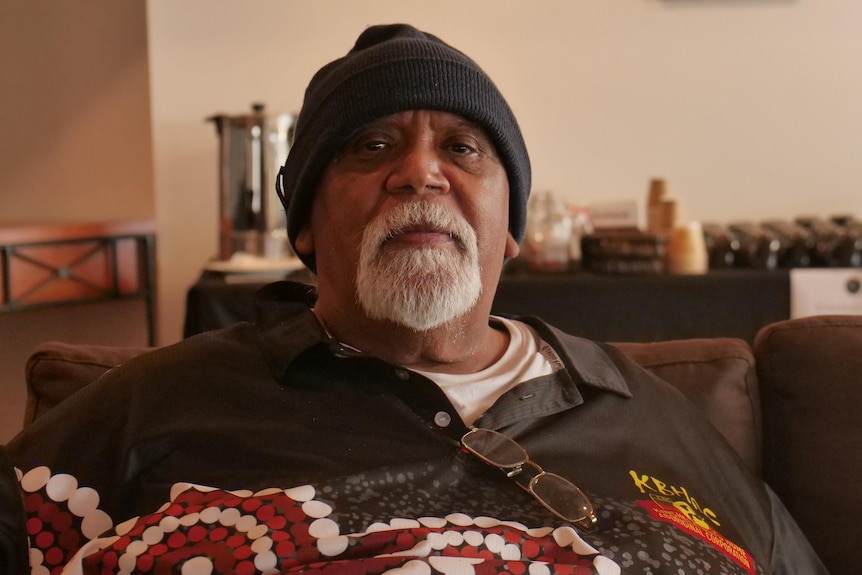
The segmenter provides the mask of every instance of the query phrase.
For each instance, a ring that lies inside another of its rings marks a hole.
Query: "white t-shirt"
[[[413,370],[435,382],[444,392],[457,410],[466,425],[470,426],[479,417],[503,394],[520,383],[538,377],[551,374],[557,369],[559,360],[551,349],[530,326],[518,321],[492,316],[492,321],[500,323],[507,329],[510,335],[510,342],[502,357],[492,365],[476,373],[464,374],[451,374]]]

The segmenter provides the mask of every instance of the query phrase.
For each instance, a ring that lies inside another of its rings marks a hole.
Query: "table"
[[[788,270],[768,271],[735,269],[716,271],[701,275],[641,275],[625,276],[584,273],[556,275],[515,275],[503,278],[497,291],[493,312],[538,316],[572,334],[600,341],[659,341],[676,339],[716,337],[736,337],[753,344],[757,331],[766,324],[790,318],[790,284]]]
[[[551,274],[512,274],[503,276],[496,294],[492,311],[499,314],[536,315],[569,333],[601,341],[652,341],[704,337],[737,337],[752,344],[759,328],[773,322],[788,319],[790,315],[790,284],[788,270],[771,271],[731,269],[714,271],[703,275],[604,275],[586,272]],[[253,293],[266,282],[231,282],[223,275],[205,271],[188,292],[184,334],[188,336],[254,318]]]
[[[148,344],[156,345],[155,223],[151,220],[62,224],[14,225],[0,226],[0,312],[4,313],[44,307],[124,299],[140,299],[145,300]]]

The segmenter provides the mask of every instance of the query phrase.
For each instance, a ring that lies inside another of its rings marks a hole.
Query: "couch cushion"
[[[859,573],[858,544],[862,536],[859,520],[862,513],[862,402],[862,316],[815,316],[784,321],[767,326],[758,333],[754,346],[764,408],[764,477],[785,503],[833,575]]]
[[[28,360],[26,367],[27,399],[24,421],[25,426],[29,424],[76,391],[95,380],[106,371],[152,348],[142,347],[119,347],[88,345],[75,345],[58,342],[47,342],[38,346]]]
[[[704,413],[706,418],[719,430],[755,474],[761,474],[761,408],[754,357],[751,348],[744,340],[733,338],[710,338],[666,341],[649,343],[613,343],[630,358],[677,388]]]

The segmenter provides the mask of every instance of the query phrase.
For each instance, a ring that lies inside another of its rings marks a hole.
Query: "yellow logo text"
[[[643,494],[649,495],[652,500],[660,505],[671,506],[683,514],[696,524],[705,529],[710,529],[714,526],[720,526],[717,516],[710,508],[702,506],[688,491],[684,486],[674,486],[649,475],[630,470],[629,473],[639,491]]]

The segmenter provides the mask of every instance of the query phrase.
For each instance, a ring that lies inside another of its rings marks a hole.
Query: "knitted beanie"
[[[348,54],[326,65],[315,74],[306,90],[304,102],[295,127],[294,139],[276,187],[287,214],[288,238],[294,248],[297,235],[307,221],[319,178],[330,160],[357,131],[375,120],[400,112],[416,109],[438,110],[457,114],[479,124],[492,140],[506,169],[510,189],[509,230],[518,243],[523,239],[526,223],[526,205],[530,189],[531,173],[529,157],[517,122],[510,108],[492,81],[473,60],[436,37],[405,24],[372,26],[362,33]],[[311,270],[315,269],[314,255],[297,254]]]

